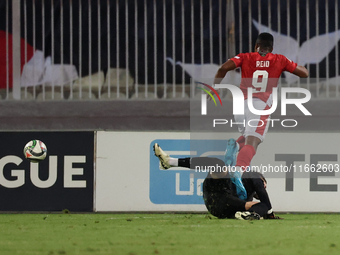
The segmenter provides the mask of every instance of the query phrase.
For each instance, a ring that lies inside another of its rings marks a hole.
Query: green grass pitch
[[[229,219],[220,220],[206,214],[75,214],[0,214],[0,254],[42,254],[46,255],[59,254],[123,254],[130,255],[153,254],[256,254],[272,255],[303,254],[340,254],[340,215],[334,214],[279,214],[284,220],[241,221]]]

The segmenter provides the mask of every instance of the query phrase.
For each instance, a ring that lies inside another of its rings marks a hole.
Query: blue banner
[[[205,172],[195,172],[195,170],[179,167],[174,167],[167,170],[161,170],[159,167],[159,159],[154,155],[153,146],[157,142],[164,151],[172,157],[176,158],[195,157],[205,156],[222,158],[226,147],[226,140],[191,140],[169,139],[159,139],[151,142],[150,147],[150,199],[152,203],[157,204],[204,204],[202,196],[202,185],[207,173]]]

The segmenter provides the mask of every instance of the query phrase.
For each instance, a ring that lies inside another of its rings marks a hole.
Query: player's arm
[[[216,74],[214,79],[214,83],[212,84],[219,84],[223,79],[227,73],[229,71],[233,70],[237,67],[234,61],[229,59],[229,60],[224,63],[218,70]],[[212,98],[207,96],[208,100],[212,100],[210,99]],[[216,91],[219,93],[219,90]]]
[[[293,75],[294,74],[300,77],[301,78],[305,78],[309,76],[309,73],[307,69],[303,66],[296,66],[295,70],[293,71]]]
[[[229,70],[230,71],[236,69],[237,66],[236,65],[234,61],[229,59],[229,60],[224,63],[218,70],[215,76],[214,83],[215,84],[219,84],[225,76]]]

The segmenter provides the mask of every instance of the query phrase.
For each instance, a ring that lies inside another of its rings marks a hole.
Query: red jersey
[[[284,70],[292,73],[296,69],[297,64],[282,55],[269,53],[265,56],[261,56],[258,52],[253,52],[251,53],[242,53],[230,59],[236,64],[236,66],[241,68],[242,76],[240,87],[244,95],[245,99],[247,99],[247,87],[253,87],[253,96],[260,99],[266,103],[272,93],[272,89],[278,86],[278,80]]]

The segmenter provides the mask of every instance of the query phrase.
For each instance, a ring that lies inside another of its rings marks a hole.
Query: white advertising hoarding
[[[233,138],[238,139],[239,133],[220,134],[221,140],[214,143],[214,150],[211,149],[210,140],[203,135],[199,149],[192,151],[190,144],[190,133],[178,132],[110,132],[98,131],[97,135],[95,211],[102,212],[139,211],[145,212],[158,211],[181,211],[206,212],[202,196],[202,184],[204,176],[195,175],[189,170],[182,168],[173,168],[169,170],[159,170],[158,159],[153,155],[152,146],[157,141],[165,151],[175,157],[203,156],[222,157],[225,149],[226,139]],[[332,133],[325,134],[315,133],[269,133],[264,143],[260,145],[252,163],[253,168],[264,173],[268,182],[268,191],[274,210],[284,212],[340,212],[340,205],[336,202],[339,196],[340,175],[339,162],[339,154],[340,134]]]

